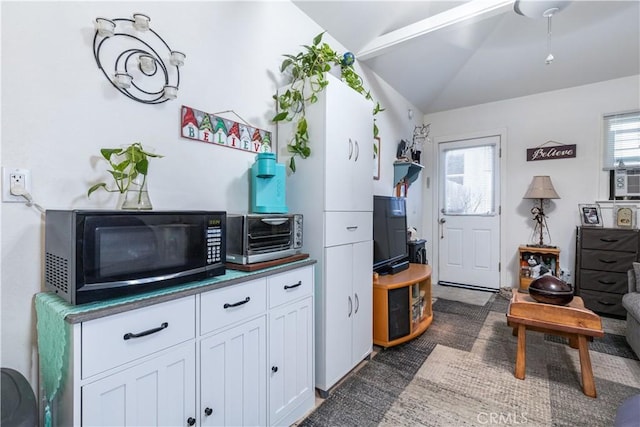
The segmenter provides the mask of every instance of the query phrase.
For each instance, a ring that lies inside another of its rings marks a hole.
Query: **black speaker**
[[[429,264],[426,255],[426,240],[422,239],[420,240],[410,241],[408,242],[409,252],[409,262],[419,264]]]

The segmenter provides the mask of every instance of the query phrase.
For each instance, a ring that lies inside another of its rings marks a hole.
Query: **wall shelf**
[[[396,187],[396,195],[401,196],[401,187],[404,187],[404,194],[406,197],[406,192],[411,183],[413,183],[418,177],[424,166],[418,163],[406,161],[394,161],[394,187]]]

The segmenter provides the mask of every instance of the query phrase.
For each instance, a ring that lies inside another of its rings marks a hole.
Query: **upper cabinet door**
[[[373,103],[344,83],[332,80],[325,90],[326,102],[326,125],[325,181],[326,185],[325,198],[325,211],[372,211],[373,170]]]

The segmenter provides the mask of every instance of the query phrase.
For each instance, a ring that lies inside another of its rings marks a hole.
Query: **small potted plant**
[[[363,95],[366,99],[373,100],[369,91],[364,88],[362,78],[358,75],[353,67],[355,59],[352,53],[348,52],[341,56],[326,43],[321,42],[324,32],[314,37],[312,46],[304,45],[304,51],[295,55],[285,54],[280,68],[280,72],[290,74],[290,84],[287,90],[273,96],[277,103],[278,113],[273,117],[272,122],[289,121],[296,121],[295,134],[288,143],[288,151],[293,154],[288,165],[292,172],[296,171],[295,157],[307,158],[311,153],[309,142],[308,124],[305,115],[306,106],[317,102],[319,94],[329,83],[325,76],[329,72],[335,67],[340,67],[341,79],[353,89]],[[383,110],[377,101],[373,110],[373,116]],[[377,138],[378,130],[374,118],[373,136]]]
[[[163,156],[146,151],[140,142],[135,142],[124,148],[104,148],[100,150],[103,158],[107,160],[111,168],[109,172],[114,180],[115,188],[109,188],[106,182],[102,182],[98,183],[89,188],[87,195],[89,198],[93,192],[101,188],[109,192],[115,192],[120,193],[123,197],[121,205],[121,209],[148,210],[152,209],[152,205],[147,190],[147,177],[150,157],[162,158]]]

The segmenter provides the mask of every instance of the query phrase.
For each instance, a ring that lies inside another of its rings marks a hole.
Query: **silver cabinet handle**
[[[349,308],[348,317],[351,317],[352,313],[353,307],[351,296],[348,297]]]
[[[349,154],[348,159],[351,160],[353,153],[353,143],[350,137],[349,139]]]
[[[355,312],[357,315],[357,313],[359,309],[359,299],[357,293],[355,295],[355,299],[356,305]]]
[[[350,231],[354,231],[357,230],[358,226],[347,226],[346,229]]]
[[[357,140],[355,140],[355,144],[356,150],[355,160],[353,161],[357,161],[359,157],[359,145]]]

